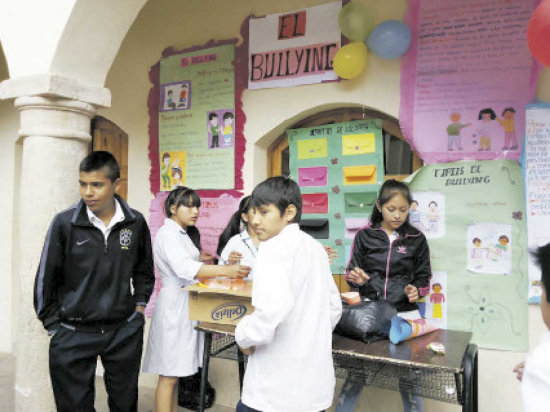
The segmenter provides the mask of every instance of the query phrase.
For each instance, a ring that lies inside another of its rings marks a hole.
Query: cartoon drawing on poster
[[[429,294],[423,297],[417,302],[421,316],[429,321],[429,323],[440,328],[447,328],[447,273],[443,272],[433,271],[430,283],[430,289]]]
[[[178,186],[183,186],[185,183],[185,175],[186,153],[185,151],[173,152],[166,151],[161,153],[160,156],[161,191],[169,191]]]
[[[413,201],[409,213],[409,219],[410,223],[425,234],[428,239],[435,238],[439,238],[445,236],[445,197],[442,193],[436,192],[412,192]]]
[[[511,274],[512,267],[511,250],[511,225],[507,224],[480,223],[476,224],[471,224],[467,226],[467,266],[468,270],[475,273],[496,274]]]
[[[230,148],[234,146],[234,111],[231,109],[221,109],[223,110],[207,111],[207,132],[208,140],[207,144],[209,149]]]
[[[478,144],[478,151],[491,151],[491,142],[497,140],[502,134],[503,129],[499,122],[496,119],[496,114],[492,108],[486,108],[479,111],[478,121],[475,126],[476,128],[474,133],[472,134],[473,144]]]
[[[160,112],[183,110],[188,110],[191,106],[191,81],[180,81],[171,83],[161,84],[161,97]]]
[[[458,151],[463,151],[463,146],[461,136],[461,129],[468,127],[472,124],[470,123],[460,123],[461,118],[461,114],[457,112],[453,112],[450,116],[451,123],[447,126],[448,144],[448,150],[451,151],[455,150]]]
[[[504,145],[501,150],[518,150],[518,143],[515,128],[515,109],[512,107],[506,107],[502,113],[502,118],[498,118],[496,119],[504,129]]]

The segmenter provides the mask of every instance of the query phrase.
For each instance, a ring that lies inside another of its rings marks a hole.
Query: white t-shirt
[[[280,234],[260,244],[259,251],[255,264],[255,273],[252,300],[255,311],[241,320],[236,329],[235,336],[237,343],[245,349],[255,345],[255,352],[249,358],[244,380],[242,400],[249,407],[267,412],[316,412],[330,408],[333,399],[335,380],[332,355],[332,331],[341,316],[341,300],[332,276],[327,254],[321,244],[299,229],[298,224],[290,224],[283,229]]]
[[[547,331],[543,336],[541,343],[535,348],[529,352],[526,358],[522,381],[522,391],[524,407],[524,412],[545,412],[550,410],[550,331]]]
[[[248,266],[252,268],[247,278],[248,279],[253,279],[253,269],[257,254],[258,254],[258,250],[246,230],[245,230],[240,233],[231,237],[222,251],[220,257],[225,261],[227,261],[231,252],[239,252],[242,256],[240,264]],[[221,265],[225,264],[222,260],[217,263]]]

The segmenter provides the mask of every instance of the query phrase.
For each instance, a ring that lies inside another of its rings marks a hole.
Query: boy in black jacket
[[[81,201],[55,216],[48,231],[35,281],[34,304],[38,316],[51,336],[49,355],[50,376],[58,411],[94,411],[94,381],[97,357],[100,356],[105,370],[104,376],[110,411],[137,411],[137,385],[142,349],[144,318],[144,309],[153,289],[154,276],[149,229],[143,216],[128,206],[115,192],[119,185],[120,169],[114,157],[109,152],[97,151],[87,156],[80,164],[79,182]]]

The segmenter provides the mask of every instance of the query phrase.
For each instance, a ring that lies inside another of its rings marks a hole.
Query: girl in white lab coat
[[[257,256],[259,240],[253,227],[247,223],[252,220],[256,209],[250,206],[250,196],[246,196],[241,199],[238,210],[232,216],[227,226],[220,236],[217,249],[217,253],[221,259],[219,260],[218,264],[234,264],[238,262],[241,264],[252,267]],[[247,277],[252,280],[253,274],[253,268]]]
[[[176,187],[168,196],[165,203],[165,212],[167,217],[156,235],[153,249],[155,261],[162,283],[162,287],[155,304],[143,367],[143,372],[159,374],[156,396],[156,412],[175,412],[177,408],[176,392],[178,377],[189,376],[197,372],[202,360],[202,336],[194,329],[196,322],[188,319],[188,292],[182,289],[194,283],[199,278],[226,276],[236,278],[242,278],[248,275],[250,268],[242,265],[221,266],[202,263],[213,259],[210,254],[200,251],[200,234],[195,225],[198,219],[201,200],[195,191],[186,187]]]

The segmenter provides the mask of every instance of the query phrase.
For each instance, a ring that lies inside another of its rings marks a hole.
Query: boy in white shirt
[[[517,365],[514,369],[517,375],[518,380],[522,381],[522,391],[524,407],[524,412],[539,412],[548,411],[550,407],[550,331],[546,331],[539,345],[528,353],[525,361]],[[533,255],[541,269],[542,292],[540,308],[543,320],[547,328],[550,330],[550,243],[544,246],[539,247]]]
[[[255,309],[252,314],[244,317],[237,326],[235,334],[236,341],[243,352],[249,355],[241,400],[237,406],[237,412],[261,411],[270,412],[318,412],[331,406],[334,393],[335,378],[332,357],[332,330],[340,319],[342,307],[339,294],[332,277],[327,254],[322,245],[309,235],[301,231],[298,225],[301,216],[302,200],[298,184],[287,178],[280,176],[268,179],[257,186],[252,193],[252,203],[256,210],[252,223],[261,242],[254,268],[255,272],[252,302]]]

